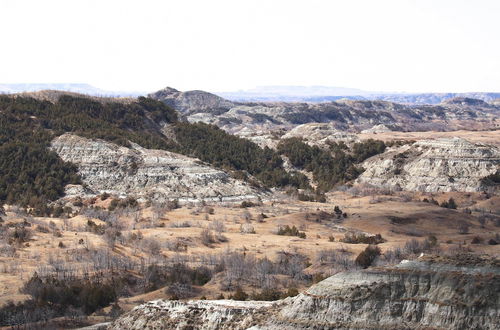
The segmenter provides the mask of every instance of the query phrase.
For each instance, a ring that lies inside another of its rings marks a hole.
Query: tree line
[[[319,192],[325,192],[332,189],[335,185],[347,182],[358,177],[363,171],[359,164],[370,157],[385,151],[386,147],[385,142],[371,139],[356,143],[350,148],[343,142],[330,142],[327,150],[318,146],[311,146],[306,143],[300,138],[289,138],[281,141],[278,145],[277,149],[279,153],[286,156],[295,167],[309,171],[313,173],[313,177],[317,184]]]

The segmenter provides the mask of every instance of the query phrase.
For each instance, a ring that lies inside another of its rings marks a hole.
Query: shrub
[[[29,229],[23,226],[24,227],[16,227],[14,231],[12,233],[10,238],[13,243],[21,244],[26,242],[30,240],[32,236],[32,231]]]
[[[230,299],[235,300],[244,301],[248,299],[248,294],[239,287],[238,287],[235,292],[230,298]]]
[[[217,242],[214,235],[212,231],[208,229],[203,229],[200,235],[200,239],[202,244],[209,247],[213,244]]]
[[[250,224],[244,224],[240,225],[240,233],[247,234],[254,234],[256,233],[254,227]]]
[[[226,230],[226,228],[223,222],[219,220],[215,220],[209,224],[209,229],[213,230],[218,233],[225,232]]]
[[[320,250],[317,254],[316,258],[318,262],[322,265],[327,265],[336,270],[347,270],[351,269],[355,267],[354,263],[349,256],[352,253],[347,251],[346,252],[339,250],[329,249],[327,250]]]
[[[77,308],[82,308],[86,314],[90,314],[98,309],[106,306],[116,300],[119,281],[115,281],[112,279],[102,281],[95,278],[84,279],[70,278],[60,279],[52,276],[41,278],[35,273],[31,279],[24,285],[21,291],[26,294],[30,294],[37,303],[42,306],[49,306],[47,305],[57,306],[62,311],[71,306]]]
[[[110,194],[105,192],[106,193],[101,194],[100,199],[103,201],[109,198],[110,196]]]
[[[453,198],[451,198],[447,201],[445,201],[440,204],[441,207],[452,209],[456,209],[457,207],[457,206]]]
[[[171,300],[185,299],[194,296],[196,291],[190,284],[186,283],[178,283],[176,282],[167,287],[165,291],[170,297]]]
[[[292,236],[296,236],[305,240],[306,236],[305,232],[300,232],[295,226],[289,227],[291,226],[287,225],[283,227],[281,226],[279,226],[277,233],[277,235]]]
[[[496,186],[500,186],[500,169],[499,169],[494,173],[481,179],[481,182],[483,185],[495,187]]]
[[[203,285],[212,279],[212,273],[208,268],[201,266],[196,268],[192,268],[182,263],[177,263],[171,266],[150,265],[144,273],[144,283],[142,284],[145,292],[156,290],[162,286],[171,285],[175,283],[194,285]]]
[[[379,247],[373,245],[369,245],[368,247],[357,256],[355,260],[356,264],[363,268],[368,268],[381,253],[381,251]]]
[[[251,297],[252,300],[263,301],[273,301],[278,300],[283,298],[285,293],[282,292],[274,288],[266,288],[257,293],[253,293]]]
[[[484,240],[482,240],[484,239],[478,236],[474,236],[471,241],[471,244],[479,244],[483,243]]]
[[[465,221],[461,221],[458,226],[458,230],[459,234],[468,234],[469,232],[470,225]]]
[[[119,203],[119,200],[117,199],[113,199],[110,203],[108,207],[108,210],[111,211],[115,210],[117,207]]]
[[[187,221],[182,221],[184,222],[174,222],[170,224],[170,227],[173,228],[187,228],[192,227],[192,226],[191,222]]]
[[[49,233],[50,231],[48,227],[44,225],[38,225],[36,229],[36,231],[40,232],[41,233]]]
[[[347,233],[343,236],[345,237],[339,240],[342,242],[352,244],[379,244],[385,242],[386,240],[382,238],[381,234],[377,234],[372,236],[367,236],[366,234],[362,233]]]
[[[92,232],[99,235],[103,235],[105,233],[106,227],[107,226],[101,225],[97,225],[94,221],[90,220],[88,220],[87,223],[87,231]]]
[[[250,201],[243,201],[240,205],[241,209],[242,208],[254,207],[255,205],[256,204]]]

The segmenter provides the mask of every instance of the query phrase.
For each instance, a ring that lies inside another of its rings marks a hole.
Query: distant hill
[[[35,92],[45,90],[53,90],[64,91],[95,96],[130,96],[134,97],[146,94],[145,93],[139,92],[111,91],[103,90],[88,84],[68,83],[63,84],[55,83],[35,83],[37,84],[24,83],[20,84],[0,84],[0,94],[8,94],[28,92]]]
[[[247,90],[243,90],[232,92],[225,92],[215,93],[218,95],[233,101],[285,101],[289,102],[298,101],[304,101],[310,98],[320,97],[321,98],[327,96],[331,97],[346,96],[360,96],[373,94],[376,92],[371,92],[358,89],[340,87],[318,86],[260,86],[255,88]]]
[[[439,104],[447,99],[459,97],[479,99],[488,102],[500,98],[500,93],[475,92],[467,93],[387,93],[340,87],[314,86],[263,86],[252,89],[229,92],[219,92],[215,94],[235,102],[306,102],[317,103],[335,101],[342,99],[359,100],[378,100],[410,104]]]
[[[230,101],[214,94],[202,91],[188,91],[184,92],[168,87],[155,93],[150,93],[149,97],[161,101],[180,112],[185,119],[192,123],[202,122],[215,125],[229,132],[239,134],[247,130],[262,131],[271,131],[279,129],[289,129],[297,125],[312,123],[332,123],[336,129],[354,131],[358,132],[379,125],[402,131],[424,131],[435,130],[439,131],[465,129],[489,129],[498,127],[496,120],[500,111],[500,107],[486,101],[469,97],[447,97],[455,94],[441,94],[443,101],[438,104],[428,104],[417,98],[417,104],[411,104],[404,102],[395,102],[383,100],[366,100],[372,96],[366,96],[359,99],[351,100],[347,99],[322,102],[300,102]],[[440,99],[436,97],[431,103]]]
[[[170,87],[168,87],[151,94],[147,95],[154,99],[158,100],[179,111],[184,114],[187,114],[199,112],[209,112],[215,114],[220,114],[226,112],[236,105],[234,103],[214,94],[198,90],[182,92]]]
[[[481,100],[487,102],[491,102],[500,97],[500,93],[470,92],[472,93],[433,93],[411,94],[373,94],[361,96],[332,96],[314,97],[304,98],[302,101],[306,102],[317,103],[340,100],[338,99],[364,100],[376,100],[407,104],[421,105],[430,104],[440,104],[445,102],[450,99],[461,98]]]

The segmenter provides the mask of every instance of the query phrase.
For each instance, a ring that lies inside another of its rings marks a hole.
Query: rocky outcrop
[[[179,111],[183,114],[190,114],[199,112],[203,112],[216,114],[220,114],[225,112],[232,108],[235,104],[216,95],[207,92],[196,90],[192,91],[182,92],[170,87],[169,87],[148,95],[150,97],[161,101]]]
[[[261,323],[268,317],[270,310],[275,304],[268,302],[221,300],[217,301],[194,301],[184,302],[155,300],[147,303],[138,307],[121,317],[107,328],[116,330],[129,329],[212,329],[228,330],[247,329],[253,326]]]
[[[494,128],[498,125],[494,122],[500,115],[500,107],[483,101],[464,97],[456,99],[437,105],[410,105],[378,100],[336,100],[332,102],[314,103],[274,102],[232,102],[210,93],[199,91],[180,92],[172,88],[166,88],[148,96],[161,101],[183,113],[189,122],[202,122],[214,124],[232,133],[248,127],[257,130],[263,130],[290,129],[298,125],[310,123],[331,123],[337,129],[359,132],[377,125],[384,125],[388,127],[395,127],[399,130],[419,131],[424,130],[445,130]]]
[[[97,194],[105,192],[125,196],[131,195],[156,200],[171,200],[176,199],[180,202],[240,202],[244,200],[257,200],[259,193],[245,183],[231,178],[226,172],[212,168],[195,159],[163,150],[157,150],[145,149],[135,144],[130,148],[121,146],[101,140],[86,139],[72,134],[65,134],[53,140],[51,147],[63,160],[76,164],[79,172],[86,186],[92,193]],[[85,190],[71,185],[66,192],[70,194],[82,195]]]
[[[379,124],[381,125],[376,125],[369,129],[367,129],[360,132],[364,134],[375,133],[383,133],[390,132],[393,130],[386,126],[387,125]]]
[[[310,123],[297,126],[281,137],[284,139],[295,137],[302,138],[310,144],[315,145],[324,145],[328,142],[340,142],[351,143],[357,141],[358,139],[356,135],[352,133],[350,133],[336,129],[334,125],[330,123]]]
[[[478,263],[467,261],[463,263],[440,258],[424,258],[417,261],[407,261],[395,266],[388,266],[337,274],[315,285],[297,296],[272,303],[255,302],[197,301],[186,302],[156,301],[139,306],[125,314],[112,324],[109,329],[167,329],[252,329],[257,330],[302,329],[497,329],[500,325],[500,296],[498,290],[500,283],[500,266],[497,259],[490,263],[482,261]]]
[[[459,191],[474,192],[483,190],[481,179],[496,172],[500,164],[500,152],[497,147],[481,144],[475,144],[460,138],[429,140],[417,142],[410,146],[404,146],[394,149],[390,149],[383,154],[372,157],[364,162],[363,167],[367,170],[357,179],[357,183],[367,183],[375,186],[395,188],[412,191],[437,192]]]

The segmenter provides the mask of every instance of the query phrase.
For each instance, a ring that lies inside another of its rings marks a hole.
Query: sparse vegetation
[[[459,234],[468,234],[469,232],[470,225],[469,224],[467,221],[460,221],[458,225],[458,230]]]
[[[345,237],[339,240],[342,242],[352,244],[379,244],[385,242],[386,240],[382,238],[381,234],[377,234],[372,236],[367,236],[366,234],[362,233],[347,233],[343,236]]]
[[[485,177],[481,179],[481,183],[486,186],[495,187],[496,187],[500,186],[500,169],[497,169],[497,171],[495,173]]]
[[[328,151],[315,146],[310,146],[298,138],[288,138],[290,139],[281,140],[278,146],[278,152],[288,157],[291,163],[297,167],[313,173],[314,180],[318,183],[318,193],[329,191],[335,185],[355,179],[355,178],[364,171],[357,165],[367,158],[382,152],[386,149],[383,141],[369,140],[354,144],[350,151],[344,143],[339,143],[331,142]]]
[[[277,235],[292,236],[297,236],[297,237],[305,239],[307,237],[306,236],[305,232],[302,232],[298,230],[295,226],[289,227],[291,226],[288,225],[284,226],[279,226],[278,228]]]
[[[452,209],[456,209],[457,207],[456,203],[453,198],[451,198],[447,201],[445,201],[440,204],[441,207]]]
[[[370,245],[358,255],[355,260],[356,264],[363,268],[366,268],[372,265],[372,264],[375,260],[381,253],[381,251],[379,247],[372,245]]]
[[[289,174],[282,168],[282,159],[277,154],[267,147],[263,149],[248,140],[229,134],[215,126],[201,123],[194,124],[182,123],[178,123],[175,127],[176,136],[179,143],[178,152],[196,157],[217,167],[231,171],[235,171],[239,173],[238,178],[247,179],[247,173],[257,178],[267,187],[284,187],[289,185],[302,188],[308,188],[309,186],[307,178],[298,172]]]

